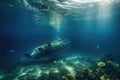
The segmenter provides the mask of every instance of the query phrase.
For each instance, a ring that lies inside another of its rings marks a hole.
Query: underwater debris
[[[69,41],[64,39],[65,40],[58,39],[60,40],[56,40],[50,43],[46,44],[44,44],[34,49],[32,53],[30,54],[26,54],[25,53],[26,57],[30,58],[37,59],[41,58],[43,56],[48,55],[57,51],[61,50],[65,48],[68,48],[69,44]]]

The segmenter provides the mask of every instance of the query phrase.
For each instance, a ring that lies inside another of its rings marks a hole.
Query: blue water
[[[120,12],[120,8],[118,5],[117,9],[111,11],[111,16],[107,21],[102,19],[100,23],[96,17],[96,14],[91,15],[92,18],[89,20],[83,19],[77,20],[73,20],[70,16],[66,16],[69,18],[67,22],[66,23],[62,25],[62,31],[61,31],[56,34],[57,32],[51,25],[46,24],[42,24],[42,20],[38,22],[40,23],[38,24],[36,24],[33,18],[34,12],[30,10],[25,9],[24,7],[18,6],[14,3],[16,2],[2,0],[4,1],[1,0],[0,7],[0,64],[1,66],[0,67],[7,67],[12,64],[13,64],[18,61],[23,57],[25,53],[29,53],[36,47],[40,45],[51,41],[55,39],[58,37],[65,39],[69,39],[71,43],[71,49],[78,52],[91,55],[101,55],[108,54],[116,56],[120,56]],[[10,6],[9,4],[13,4],[15,6]]]

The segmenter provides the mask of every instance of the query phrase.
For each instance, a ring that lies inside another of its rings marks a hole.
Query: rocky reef
[[[0,73],[0,80],[120,80],[120,64],[117,62],[116,62],[109,60],[102,60],[100,59],[96,60],[92,60],[88,58],[87,59],[80,56],[75,56],[73,57],[69,57],[61,60],[45,63],[33,65],[22,66],[18,66],[14,69],[8,72],[7,71],[5,72]]]

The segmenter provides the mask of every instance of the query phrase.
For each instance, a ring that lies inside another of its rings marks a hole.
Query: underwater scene
[[[0,0],[0,80],[120,80],[120,0]]]

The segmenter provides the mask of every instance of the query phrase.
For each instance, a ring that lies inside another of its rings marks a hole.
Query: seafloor
[[[87,58],[80,56],[75,56],[73,57],[68,57],[61,60],[49,62],[44,63],[40,64],[28,65],[20,65],[8,70],[4,71],[0,73],[0,80],[120,80],[120,63],[114,60],[104,57],[100,58],[102,59],[95,60]]]

